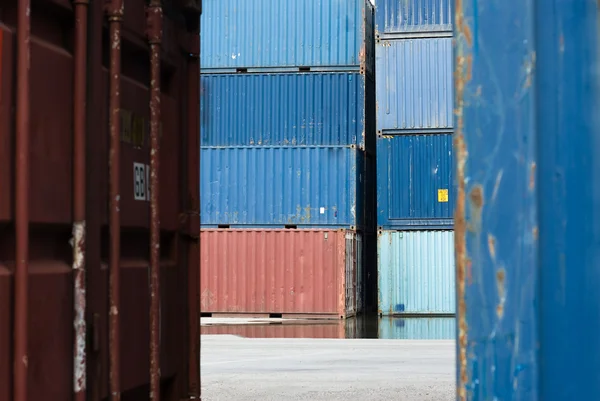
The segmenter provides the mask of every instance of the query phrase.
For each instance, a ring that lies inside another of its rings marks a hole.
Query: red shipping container
[[[357,300],[361,295],[360,275],[362,260],[362,234],[345,229],[333,230],[315,230],[203,229],[201,233],[200,280],[201,293],[200,306],[203,315],[227,315],[300,317],[342,318],[355,315],[360,304]]]

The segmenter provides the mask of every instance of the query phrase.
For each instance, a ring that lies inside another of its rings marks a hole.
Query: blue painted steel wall
[[[452,134],[407,135],[409,134],[378,138],[377,155],[378,215],[378,225],[384,228],[452,225],[455,200],[454,170]],[[447,190],[448,197],[446,202],[438,197],[440,190]]]
[[[452,0],[377,0],[376,5],[375,19],[376,23],[376,38],[393,38],[395,34],[421,34],[430,33],[436,35],[440,35],[446,33],[451,36],[452,32]]]
[[[396,317],[392,318],[383,318],[378,321],[378,339],[385,339],[427,340],[453,340],[456,336],[456,319],[453,317],[444,317],[428,318],[424,317],[410,318],[401,318]]]
[[[201,225],[262,226],[306,225],[327,226],[362,226],[364,222],[364,152],[355,149],[338,147],[252,147],[238,148],[201,148],[200,188],[201,198]]]
[[[363,74],[355,73],[305,73],[285,74],[246,74],[232,75],[224,74],[202,75],[201,80],[201,146],[273,146],[288,145],[293,146],[316,145],[356,145],[365,149],[365,134],[369,134],[368,141],[372,150],[374,141],[374,104],[366,105],[367,93],[371,99],[374,95],[374,83]]]
[[[456,223],[459,327],[458,354],[458,394],[460,400],[526,400],[535,401],[594,400],[600,393],[600,306],[598,291],[600,287],[600,99],[600,20],[597,0],[566,0],[493,2],[478,0],[462,3],[455,16],[457,44],[455,56],[457,117],[456,147],[458,193]]]
[[[433,39],[380,40],[376,46],[377,127],[378,131],[401,130],[451,130],[453,126],[453,114],[452,99],[453,95],[452,74],[452,38],[437,38]]]
[[[409,314],[455,314],[455,282],[454,235],[453,231],[379,231],[378,236],[378,313],[384,315]]]
[[[374,39],[373,24],[373,10],[368,0],[204,0],[201,21],[201,31],[202,51],[201,70],[231,68],[327,67],[364,67],[370,72],[373,58],[372,45]]]

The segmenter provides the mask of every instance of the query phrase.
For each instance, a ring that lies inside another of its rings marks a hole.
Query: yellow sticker
[[[132,134],[134,147],[140,148],[144,146],[145,142],[146,132],[145,120],[142,116],[138,115],[134,115],[133,120]]]
[[[448,202],[448,190],[446,189],[438,189],[438,202],[443,203]]]
[[[128,143],[132,143],[132,114],[129,110],[120,109],[121,125],[121,138],[122,142]]]

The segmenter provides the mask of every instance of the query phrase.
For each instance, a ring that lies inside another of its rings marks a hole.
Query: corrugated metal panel
[[[255,226],[284,225],[355,226],[361,226],[364,222],[364,153],[356,149],[337,147],[305,147],[301,148],[279,147],[260,148],[256,147],[241,148],[201,148],[201,225]]]
[[[233,0],[204,0],[201,28],[202,69],[281,67],[338,67],[363,66],[368,71],[372,71],[373,57],[365,40],[373,40],[372,26],[374,17],[372,7],[367,0]]]
[[[453,125],[452,45],[452,38],[438,38],[434,39],[418,39],[383,41],[378,42],[376,47],[377,129],[381,131],[394,130],[451,129]]]
[[[202,146],[214,146],[343,145],[356,145],[365,148],[365,134],[371,135],[371,144],[375,133],[373,129],[366,133],[366,91],[370,91],[369,97],[374,97],[374,84],[361,73],[298,73],[294,74],[275,74],[203,75],[201,79],[201,134]],[[367,106],[374,111],[374,103]]]
[[[380,319],[378,326],[378,337],[381,339],[433,340],[456,339],[456,319],[452,317],[450,318],[412,318],[408,319],[402,318],[394,318]]]
[[[379,313],[384,315],[405,314],[448,314],[455,313],[455,282],[454,235],[453,231],[381,231],[378,236],[378,307]]]
[[[357,267],[356,249],[358,245],[357,238],[361,235],[347,230],[202,230],[200,236],[201,246],[201,309],[203,313],[306,314],[322,314],[340,316],[348,316],[356,313]]]
[[[452,134],[430,134],[426,135],[400,135],[378,139],[377,155],[378,213],[378,225],[382,227],[435,226],[452,225],[452,220],[455,202],[454,167],[452,140]]]
[[[452,33],[452,0],[378,0],[376,6],[375,18],[376,22],[376,34],[381,38],[392,37],[396,33],[411,33],[415,34],[430,33],[435,34]]]

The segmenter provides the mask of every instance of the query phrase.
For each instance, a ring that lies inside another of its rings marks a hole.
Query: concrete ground
[[[207,401],[293,401],[297,400],[328,401],[356,400],[367,401],[383,400],[432,401],[446,401],[455,400],[455,341],[440,340],[418,341],[408,340],[346,339],[251,339],[225,335],[202,335],[201,343],[202,400]]]

